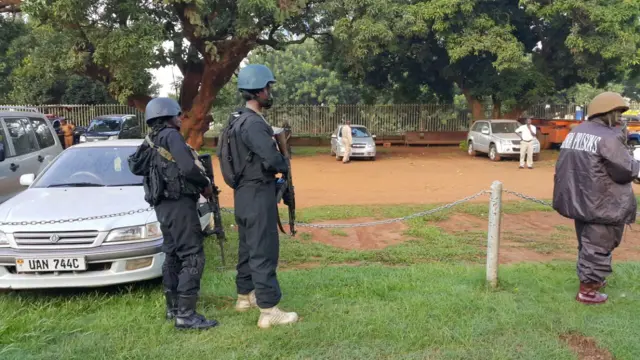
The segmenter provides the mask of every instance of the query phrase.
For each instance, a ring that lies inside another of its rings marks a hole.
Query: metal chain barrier
[[[129,215],[133,215],[137,213],[142,213],[152,211],[154,208],[150,207],[146,208],[124,212],[115,213],[106,215],[72,218],[68,219],[50,220],[31,221],[11,222],[0,222],[0,226],[15,226],[38,225],[55,224],[70,223],[102,219],[119,217]]]
[[[374,221],[351,224],[316,224],[301,222],[296,222],[296,226],[301,227],[316,228],[320,229],[325,228],[350,228],[374,226],[406,221],[418,217],[422,217],[446,210],[464,203],[468,202],[491,192],[490,190],[483,190],[475,194],[453,202],[428,210],[401,217],[389,219]],[[15,222],[0,222],[0,226],[15,226],[40,225],[70,223],[111,218],[147,212],[154,210],[152,207],[104,215],[52,220],[27,221]],[[552,207],[551,203],[525,194],[510,190],[504,188],[503,192],[517,197],[526,200],[547,206]],[[222,208],[219,209],[224,213],[234,214],[234,209]],[[283,223],[287,221],[287,219],[283,219]],[[640,215],[640,211],[636,214]]]
[[[506,189],[503,189],[503,192],[506,193],[510,194],[523,199],[547,206],[552,207],[552,203],[543,200],[537,199],[534,197],[530,196],[514,191]]]
[[[443,205],[430,210],[418,212],[407,216],[389,219],[367,222],[351,224],[314,224],[302,222],[295,222],[296,226],[300,227],[317,228],[351,228],[373,226],[405,221],[413,218],[425,216],[441,211],[442,211],[472,200],[490,192],[489,190],[482,190],[482,191],[454,202]],[[221,210],[228,213],[233,213],[234,210],[222,208]],[[289,220],[287,219],[282,219],[283,224]]]

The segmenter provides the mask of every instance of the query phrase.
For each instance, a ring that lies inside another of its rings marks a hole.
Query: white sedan
[[[140,281],[160,277],[165,254],[160,251],[163,239],[155,212],[145,201],[141,177],[133,175],[129,170],[127,160],[143,140],[114,140],[107,142],[95,142],[76,145],[65,150],[34,179],[34,174],[23,175],[20,180],[21,184],[29,187],[0,206],[0,289],[23,289],[77,287],[95,287]],[[203,230],[208,224],[210,213],[200,213]],[[199,207],[206,201],[201,197]]]

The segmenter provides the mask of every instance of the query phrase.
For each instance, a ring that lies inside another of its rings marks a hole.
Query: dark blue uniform
[[[164,237],[163,250],[166,256],[163,266],[163,278],[166,289],[181,295],[195,295],[199,292],[201,279],[205,261],[203,246],[204,235],[202,231],[197,211],[197,201],[202,190],[210,184],[209,180],[196,165],[191,152],[183,138],[177,129],[168,127],[163,129],[152,139],[155,144],[169,151],[184,178],[184,182],[179,199],[163,199],[155,207],[156,214]]]
[[[278,304],[281,298],[281,292],[276,273],[279,256],[279,235],[277,225],[278,213],[276,197],[276,174],[288,171],[287,161],[277,149],[273,136],[273,128],[259,115],[246,107],[239,111],[252,113],[245,121],[240,129],[240,139],[233,160],[240,159],[236,168],[241,168],[249,153],[254,154],[245,169],[234,192],[235,217],[239,233],[239,248],[236,283],[238,293],[245,295],[255,289],[258,307],[263,308],[270,308]]]

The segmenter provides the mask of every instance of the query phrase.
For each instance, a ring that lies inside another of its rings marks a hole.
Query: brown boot
[[[601,283],[580,283],[580,288],[578,293],[576,296],[576,301],[586,304],[600,304],[604,303],[608,300],[608,296],[599,292],[598,290],[601,286]]]

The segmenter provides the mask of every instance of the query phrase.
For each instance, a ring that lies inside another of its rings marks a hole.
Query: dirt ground
[[[355,160],[345,166],[330,155],[320,155],[294,158],[292,162],[297,208],[325,205],[423,204],[455,201],[490,187],[491,183],[496,180],[502,181],[505,189],[511,189],[534,197],[550,199],[552,195],[554,168],[557,151],[544,152],[533,170],[519,169],[517,160],[489,161],[486,156],[470,157],[457,147],[407,147],[399,146],[380,154],[376,162]],[[552,260],[575,260],[577,247],[573,222],[553,212],[531,212],[519,214],[504,214],[502,221],[500,256],[500,263],[529,262],[542,262]],[[338,248],[364,250],[380,249],[409,240],[405,233],[407,225],[403,222],[386,225],[343,229],[298,229],[302,232],[310,232],[312,239]],[[453,214],[446,220],[433,224],[444,231],[462,236],[466,233],[487,232],[487,220],[471,215],[459,212]],[[640,227],[626,228],[622,244],[614,254],[615,260],[640,260]],[[232,190],[219,180],[222,189],[221,198],[222,207],[233,207]],[[364,222],[372,220],[361,218],[342,221],[329,221],[326,223],[347,223]],[[514,196],[503,194],[503,200],[514,200]],[[480,197],[478,201],[487,202],[489,197]],[[486,248],[485,242],[477,245]]]
[[[485,156],[471,157],[457,147],[411,147],[397,146],[384,153],[380,152],[376,161],[363,161],[355,160],[345,165],[335,160],[334,156],[324,155],[292,158],[292,172],[296,193],[296,208],[301,208],[320,205],[361,204],[422,203],[448,202],[463,198],[490,187],[493,181],[498,180],[503,181],[504,187],[538,197],[551,198],[554,169],[552,160],[555,156],[555,152],[544,153],[534,170],[519,170],[517,161],[511,160],[492,162]],[[221,189],[221,204],[225,207],[233,207],[232,191],[223,181],[219,175],[216,182]],[[213,163],[217,175],[220,168],[218,163]]]

